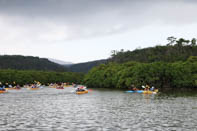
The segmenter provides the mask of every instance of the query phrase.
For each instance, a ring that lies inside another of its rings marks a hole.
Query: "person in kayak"
[[[145,90],[148,91],[149,91],[150,87],[148,84],[145,86]]]
[[[138,90],[134,84],[132,84],[129,89],[133,91],[137,91]]]
[[[0,86],[0,91],[6,91],[5,88],[1,87]]]
[[[154,91],[154,87],[153,85],[150,89],[150,91]]]
[[[81,92],[85,91],[85,87],[81,86],[82,87],[77,87],[76,92]]]
[[[8,88],[12,88],[12,87],[11,83],[9,86],[8,84]]]
[[[16,86],[16,89],[20,89],[20,85],[18,83]]]

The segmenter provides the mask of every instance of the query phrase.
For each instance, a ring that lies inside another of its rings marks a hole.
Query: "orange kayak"
[[[77,91],[76,94],[84,94],[88,93],[88,90],[84,90],[86,91]]]
[[[4,90],[6,91],[0,90],[0,93],[6,93],[8,91]]]
[[[37,90],[41,88],[39,88],[27,88],[30,90]]]

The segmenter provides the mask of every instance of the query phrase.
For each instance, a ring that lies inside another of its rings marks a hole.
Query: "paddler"
[[[152,91],[154,91],[154,86],[153,86],[149,89]]]
[[[144,87],[146,87],[145,90],[148,91],[149,91],[150,87],[148,84]]]

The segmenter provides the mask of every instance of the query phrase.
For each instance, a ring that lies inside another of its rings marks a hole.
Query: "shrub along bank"
[[[121,64],[114,63],[102,64],[96,67],[95,67],[86,74],[83,80],[83,83],[89,87],[104,88],[130,88],[132,84],[133,85],[137,86],[135,87],[140,87],[147,84],[151,86],[155,86],[157,88],[183,88],[181,87],[188,88],[193,87],[197,88],[197,58],[196,56],[192,56],[187,59],[189,60],[184,62],[180,61],[171,63],[161,62],[145,63],[133,62],[129,62]]]

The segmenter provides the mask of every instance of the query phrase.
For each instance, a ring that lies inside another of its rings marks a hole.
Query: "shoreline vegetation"
[[[1,81],[2,85],[6,85],[13,84],[13,82],[20,85],[21,86],[28,84],[31,84],[36,82],[34,81],[38,81],[43,85],[48,85],[51,83],[60,83],[64,82],[77,83],[81,83],[84,74],[83,73],[65,72],[59,72],[45,71],[41,71],[23,70],[13,70],[10,69],[6,70],[0,70],[0,83]]]
[[[183,88],[188,89],[197,89],[197,52],[196,39],[194,38],[191,40],[186,40],[182,38],[178,39],[174,37],[168,37],[167,39],[169,43],[164,46],[158,46],[141,49],[137,49],[133,51],[112,51],[111,57],[103,64],[96,65],[90,70],[86,73],[72,72],[68,72],[67,69],[61,72],[52,66],[49,68],[55,71],[45,70],[44,66],[42,66],[41,71],[35,70],[26,70],[26,68],[22,63],[21,66],[23,70],[19,70],[18,68],[4,69],[0,69],[0,81],[2,84],[15,82],[21,86],[27,84],[37,81],[44,85],[48,85],[50,83],[55,83],[66,82],[85,85],[90,88],[130,89],[133,87],[137,87],[138,89],[142,89],[142,85],[149,85],[150,87],[154,86],[156,88],[160,90],[165,90],[178,88],[179,89]],[[36,69],[41,66],[35,66],[36,65],[32,65],[30,69]],[[39,58],[34,59],[35,63],[39,63]],[[14,67],[14,63],[10,62],[10,67]],[[28,57],[28,62],[27,59],[24,63],[28,64],[30,57]],[[4,57],[2,55],[2,60],[10,61],[8,59],[3,59]],[[1,67],[6,67],[6,61],[3,66]],[[83,69],[77,66],[78,70]],[[87,65],[92,65],[89,61]],[[24,58],[20,56],[20,58],[26,59],[24,56]],[[44,60],[44,63],[49,61]],[[41,63],[40,63],[40,65],[45,65]],[[55,63],[55,67],[58,67]],[[18,58],[18,56],[13,56],[16,57]]]
[[[112,55],[109,59],[107,64],[102,64],[90,70],[85,76],[83,80],[84,84],[89,87],[102,88],[111,88],[111,87],[115,88],[132,89],[131,85],[133,85],[139,89],[141,89],[142,85],[146,85],[153,86],[156,88],[161,90],[168,89],[180,88],[195,89],[197,88],[197,52],[196,39],[188,40],[182,38],[178,39],[172,36],[167,38],[168,44],[164,46],[158,46],[141,49],[137,49],[133,51],[123,51],[125,50],[117,51],[112,51]]]
[[[103,64],[97,67],[94,67],[89,73],[85,75],[84,82],[84,84],[88,86],[88,87],[107,88],[112,88],[110,87],[119,88],[123,88],[127,89],[131,88],[131,85],[135,85],[137,88],[141,88],[142,85],[146,85],[147,84],[151,86],[153,86],[159,89],[164,89],[164,88],[168,89],[173,88],[197,88],[197,61],[193,63],[193,59],[197,59],[197,57],[195,57],[191,56],[186,62],[178,62],[170,63],[160,62],[148,63],[130,62],[122,64],[112,63],[110,63],[106,65]]]

